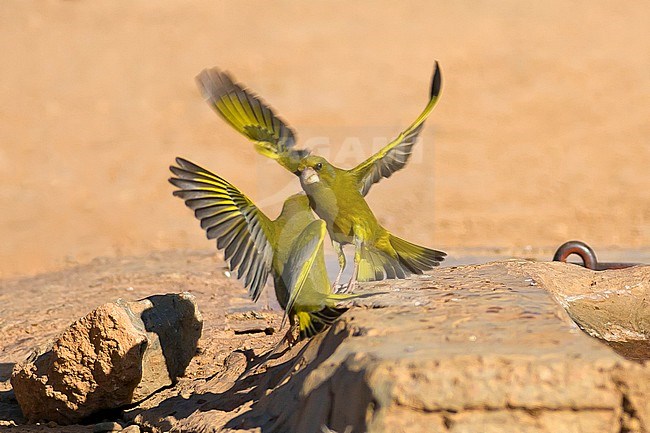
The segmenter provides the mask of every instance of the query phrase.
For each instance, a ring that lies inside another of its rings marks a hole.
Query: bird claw
[[[296,344],[297,340],[294,335],[294,331],[293,326],[290,326],[288,330],[283,338],[287,343],[289,347],[293,347]]]
[[[357,281],[355,280],[350,280],[349,282],[340,286],[336,293],[352,293],[355,289],[357,285]]]

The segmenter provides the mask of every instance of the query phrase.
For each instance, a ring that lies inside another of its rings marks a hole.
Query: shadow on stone
[[[260,428],[262,432],[284,431],[285,426],[292,425],[287,431],[296,431],[300,413],[295,413],[296,417],[287,417],[287,407],[296,407],[295,399],[309,374],[329,358],[343,340],[343,336],[330,331],[300,344],[293,349],[280,352],[277,357],[268,360],[267,366],[252,374],[248,373],[263,361],[267,354],[251,359],[242,351],[233,352],[226,358],[222,372],[212,377],[203,385],[194,389],[189,399],[179,395],[166,399],[155,407],[143,411],[135,410],[125,414],[126,419],[142,425],[155,427],[155,431],[198,431],[210,426],[220,425],[225,428],[238,429]],[[310,396],[309,405],[320,408],[327,407]],[[329,392],[324,384],[320,392]],[[327,416],[328,408],[323,415]]]
[[[142,311],[141,318],[146,331],[155,333],[158,338],[169,376],[174,382],[178,377],[183,375],[195,352],[202,329],[202,322],[198,314],[195,302],[183,294],[152,295],[145,300],[151,302],[152,306]]]
[[[21,424],[25,422],[24,417],[16,400],[13,390],[9,390],[5,391],[0,391],[0,421],[11,422],[17,424]]]
[[[0,382],[2,382],[8,380],[11,376],[12,371],[13,369],[14,363],[0,363]]]

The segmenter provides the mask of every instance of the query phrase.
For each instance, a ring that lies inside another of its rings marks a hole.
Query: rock
[[[546,285],[573,284],[574,269],[562,264],[511,261],[481,265],[439,269],[431,274],[409,280],[362,283],[358,290],[377,294],[351,302],[365,308],[351,308],[328,332],[301,343],[268,362],[265,368],[242,374],[250,366],[241,355],[225,363],[223,372],[198,387],[176,389],[176,396],[153,397],[124,416],[153,431],[249,432],[258,431],[287,433],[328,431],[401,432],[439,431],[448,433],[519,431],[546,433],[562,431],[612,433],[623,431],[649,433],[650,365],[628,361],[605,345],[581,331]],[[628,274],[630,285],[650,280],[650,266]],[[590,278],[606,278],[593,273]]]
[[[578,325],[590,335],[611,342],[621,342],[650,340],[650,303],[646,301],[650,296],[650,284],[648,284],[648,266],[639,266],[623,269],[596,272],[576,265],[555,262],[530,267],[531,274],[536,281],[542,282],[545,288],[551,292]]]
[[[576,265],[554,262],[541,264],[530,264],[529,269],[532,279],[542,284],[566,310],[571,317],[581,329],[591,336],[601,339],[616,351],[629,359],[641,361],[650,359],[650,302],[650,284],[648,284],[648,266],[637,266],[629,268],[595,272]]]
[[[15,366],[11,379],[16,398],[25,416],[30,422],[53,421],[63,425],[78,422],[100,410],[111,409],[139,401],[161,388],[172,384],[184,371],[195,353],[202,328],[202,318],[191,294],[184,293],[152,296],[136,302],[119,301],[102,305],[74,323],[46,348],[35,350],[26,361]]]
[[[93,426],[93,433],[94,433],[117,432],[122,431],[123,427],[120,423],[114,422],[101,422],[103,423],[98,423]]]
[[[131,425],[123,429],[121,433],[140,433],[140,427],[137,425]]]

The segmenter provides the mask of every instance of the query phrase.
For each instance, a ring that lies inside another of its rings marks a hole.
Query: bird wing
[[[169,168],[176,177],[168,179],[178,189],[172,193],[184,200],[186,205],[194,211],[196,218],[200,220],[201,226],[206,232],[208,239],[217,239],[217,249],[224,249],[224,255],[232,271],[238,270],[237,278],[242,279],[245,287],[249,289],[249,294],[254,301],[258,300],[272,267],[273,251],[272,245],[273,233],[272,221],[257,208],[241,191],[219,176],[182,158],[176,158],[177,165]]]
[[[302,291],[306,280],[309,274],[318,254],[322,247],[326,231],[326,223],[320,219],[312,222],[302,231],[293,245],[285,267],[283,273],[283,278],[290,293],[289,301],[287,303],[281,325],[281,329]]]
[[[293,172],[297,169],[298,161],[309,153],[307,151],[293,149],[296,141],[294,131],[273,112],[271,108],[251,92],[234,82],[230,75],[216,68],[203,70],[196,78],[196,82],[203,96],[213,109],[228,123],[239,132],[255,143],[255,147],[258,152],[277,161],[286,168]]]
[[[431,86],[430,99],[426,107],[415,121],[395,139],[384,147],[377,153],[366,160],[350,171],[356,176],[360,192],[365,196],[373,184],[379,181],[383,177],[388,178],[395,172],[403,168],[410,158],[413,147],[422,128],[425,121],[437,102],[441,87],[441,72],[437,61],[436,60]]]

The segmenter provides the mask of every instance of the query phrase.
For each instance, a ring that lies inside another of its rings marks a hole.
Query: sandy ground
[[[274,217],[284,196],[300,188],[294,177],[255,153],[252,146],[218,119],[200,98],[192,79],[203,67],[220,65],[263,96],[297,130],[300,143],[350,168],[409,123],[425,104],[433,60],[439,59],[444,73],[443,97],[426,126],[412,163],[403,171],[374,187],[368,199],[380,220],[397,234],[426,245],[453,250],[460,247],[522,249],[527,246],[548,251],[570,238],[583,238],[597,248],[650,246],[650,25],[650,7],[647,2],[549,1],[537,4],[516,1],[408,2],[280,2],[144,1],[44,1],[6,0],[0,9],[0,48],[5,55],[0,70],[0,276],[37,273],[104,256],[136,254],[153,250],[209,247],[188,210],[171,195],[167,167],[178,154],[199,162],[234,182]]]

